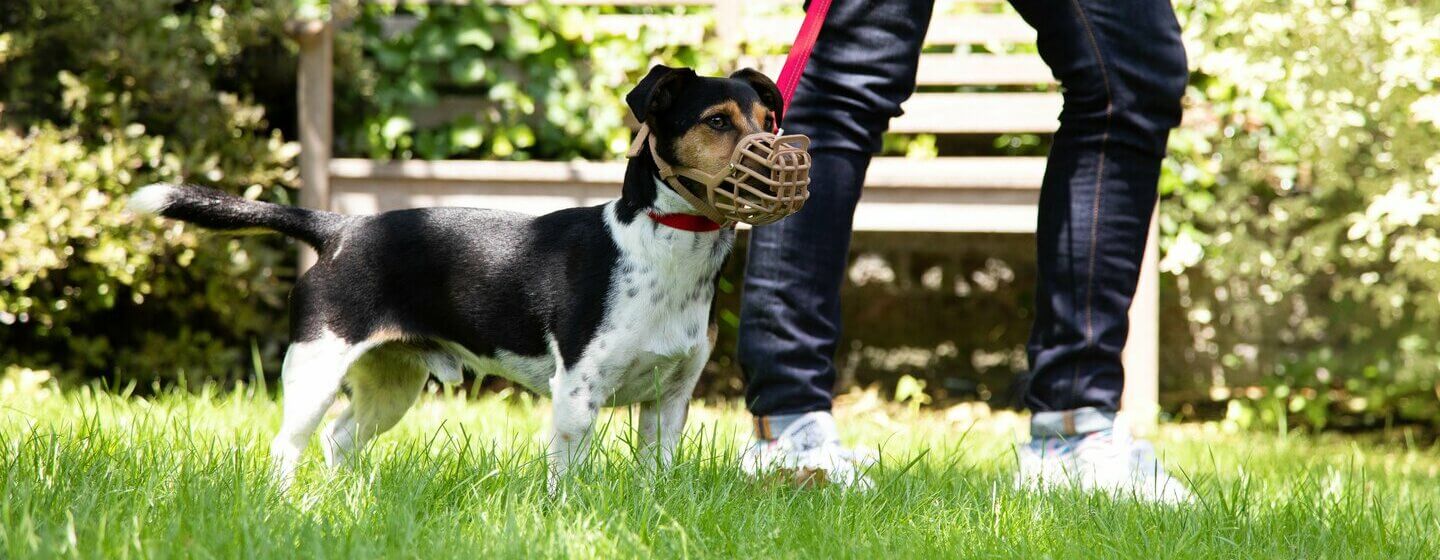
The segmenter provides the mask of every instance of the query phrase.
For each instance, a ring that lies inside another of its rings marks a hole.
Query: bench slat
[[[919,85],[1027,85],[1050,84],[1056,82],[1049,68],[1038,55],[970,55],[926,54],[921,56],[917,76]]]
[[[563,6],[615,6],[638,7],[694,6],[709,6],[717,4],[717,0],[551,0],[551,4]],[[433,5],[468,5],[476,0],[422,0],[423,3]],[[393,7],[410,3],[415,0],[363,0],[368,3]],[[499,4],[513,6],[523,5],[532,3],[536,0],[489,0]]]
[[[1053,84],[1054,80],[1049,68],[1038,55],[944,54],[923,54],[920,58],[917,76],[918,86],[968,85],[986,85],[1007,86]],[[751,60],[743,63],[755,65],[759,70],[772,77],[778,76],[785,61],[785,55],[766,56],[758,62]]]
[[[1036,38],[1036,32],[1017,16],[1006,14],[969,14],[965,15],[937,16],[932,19],[926,38],[926,45],[1014,44],[1019,43],[1033,43]],[[749,42],[765,45],[788,45],[797,34],[801,21],[800,17],[774,16],[745,18],[741,35]]]
[[[1034,43],[1036,32],[1016,16],[997,14],[971,14],[956,16],[941,16],[933,19],[925,42],[929,45],[1008,44]],[[621,14],[597,16],[597,28],[606,32],[630,36],[635,34],[642,26],[675,39],[696,42],[703,40],[710,17],[699,15],[643,15]],[[782,46],[789,44],[798,31],[801,19],[797,17],[779,16],[745,17],[740,30],[742,40],[759,45]]]
[[[716,4],[717,0],[551,0],[551,4],[565,6],[609,6],[642,7],[696,6],[711,6]],[[536,0],[497,0],[499,4],[512,5],[522,5],[534,2]],[[463,3],[474,0],[456,0]]]
[[[331,209],[352,214],[366,214],[396,209],[431,206],[467,206],[503,209],[530,214],[541,214],[569,207],[598,204],[616,197],[624,175],[625,162],[523,162],[458,160],[385,162],[360,159],[336,159],[330,161]],[[857,231],[921,231],[1026,233],[1034,230],[1039,181],[1044,172],[1044,158],[1020,157],[969,157],[931,160],[910,160],[903,158],[875,158],[867,177],[867,193],[855,216]]]
[[[706,25],[712,20],[709,16],[689,15],[643,15],[621,14],[596,16],[596,29],[602,32],[636,38],[640,29],[644,28],[663,37],[667,43],[674,44],[688,43],[699,45],[705,38]]]
[[[1058,127],[1057,117],[1063,104],[1062,98],[1056,93],[923,93],[914,95],[902,106],[905,114],[891,121],[890,132],[902,133],[977,134],[982,133],[1053,133]]]
[[[866,186],[885,188],[963,189],[1006,189],[1029,190],[1038,189],[1044,174],[1045,158],[1041,157],[949,157],[926,160],[911,159],[900,157],[882,157],[873,159],[866,176]]]
[[[556,161],[419,160],[389,161],[348,158],[332,159],[329,168],[332,178],[354,180],[408,180],[441,183],[468,183],[480,189],[484,183],[548,183],[555,184],[618,185],[623,181],[626,162]],[[1037,189],[1043,176],[1045,160],[1039,157],[953,157],[924,160],[895,157],[880,157],[873,160],[867,176],[867,186],[881,188],[963,189]]]

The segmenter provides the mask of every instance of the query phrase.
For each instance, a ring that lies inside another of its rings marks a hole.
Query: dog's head
[[[742,69],[725,78],[700,77],[691,69],[655,65],[625,99],[636,119],[647,126],[656,141],[655,151],[669,165],[697,170],[710,175],[724,173],[742,139],[753,134],[774,131],[783,111],[782,97],[776,84],[762,73],[751,69]],[[682,178],[681,183],[694,194],[699,195],[699,185]]]

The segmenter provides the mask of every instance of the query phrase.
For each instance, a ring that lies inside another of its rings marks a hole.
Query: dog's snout
[[[772,185],[766,182],[754,179],[757,177],[771,177],[771,168],[767,162],[756,158],[747,157],[742,159],[736,165],[742,166],[751,173],[744,174],[749,179],[745,182],[751,186],[760,188],[773,193],[774,189]]]

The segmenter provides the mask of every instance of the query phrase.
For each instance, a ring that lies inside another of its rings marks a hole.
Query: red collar
[[[649,217],[656,222],[671,228],[693,232],[708,232],[720,230],[723,226],[704,216],[680,213],[664,214],[653,211],[648,211]]]

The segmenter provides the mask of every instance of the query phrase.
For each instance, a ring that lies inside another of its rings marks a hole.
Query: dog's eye
[[[720,131],[727,130],[730,126],[729,120],[725,117],[721,115],[717,115],[709,117],[704,122],[713,129]]]
[[[767,131],[771,131],[775,129],[774,114],[772,113],[767,113],[764,122],[764,129]]]

